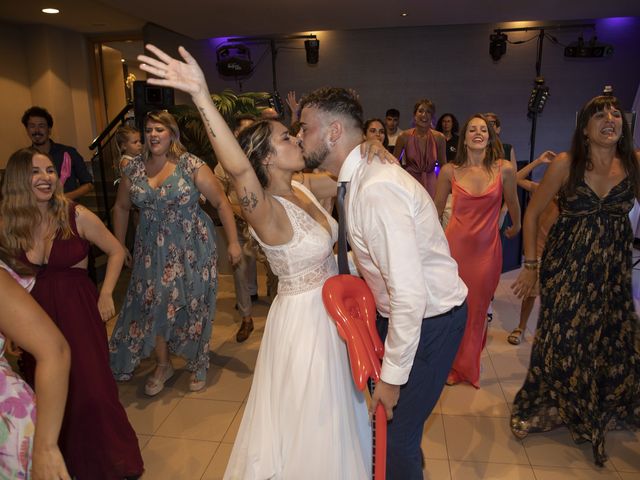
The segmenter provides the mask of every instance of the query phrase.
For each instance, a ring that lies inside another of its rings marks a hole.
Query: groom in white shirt
[[[362,108],[353,93],[341,88],[322,88],[301,99],[301,133],[305,162],[308,168],[320,167],[337,176],[339,182],[348,182],[345,203],[348,237],[359,271],[373,292],[378,312],[378,330],[385,345],[381,379],[375,388],[371,411],[379,401],[384,405],[389,419],[387,445],[387,480],[423,480],[420,444],[424,425],[438,399],[457,351],[466,323],[466,287],[458,275],[457,264],[452,258],[432,200],[423,187],[399,166],[375,161],[371,166],[361,159],[358,147],[363,140]]]

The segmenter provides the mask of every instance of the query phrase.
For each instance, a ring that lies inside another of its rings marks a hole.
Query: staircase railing
[[[115,201],[116,191],[116,181],[119,177],[119,171],[118,167],[120,158],[120,153],[115,140],[115,133],[118,127],[127,123],[127,114],[133,107],[133,103],[129,101],[116,116],[94,140],[89,146],[90,150],[95,151],[91,159],[96,196],[96,206],[98,214],[110,229],[112,229],[111,216],[111,209]]]

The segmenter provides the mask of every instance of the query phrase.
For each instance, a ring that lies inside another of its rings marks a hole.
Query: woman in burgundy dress
[[[417,181],[421,183],[433,199],[436,191],[437,164],[441,167],[446,163],[446,140],[443,134],[431,128],[432,117],[435,112],[435,106],[429,99],[421,99],[414,105],[414,121],[415,127],[404,131],[397,139],[393,155],[400,159],[402,165]]]
[[[13,155],[6,168],[3,191],[4,195],[2,208],[4,236],[15,243],[12,248],[23,251],[22,260],[37,270],[36,283],[31,293],[62,332],[72,350],[68,398],[59,443],[70,474],[76,480],[119,480],[139,477],[143,471],[143,464],[136,436],[119,401],[117,387],[110,370],[106,330],[103,323],[115,314],[112,292],[124,259],[124,250],[99,219],[84,207],[68,202],[64,196],[54,165],[48,156],[29,147]],[[87,257],[91,241],[108,255],[105,278],[99,294],[87,274]],[[34,360],[25,355],[24,367],[26,379],[33,384]]]

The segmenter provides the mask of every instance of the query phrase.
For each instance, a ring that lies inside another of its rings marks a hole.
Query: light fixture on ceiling
[[[44,8],[41,10],[43,13],[50,14],[56,14],[60,13],[60,10],[55,8]]]
[[[304,44],[306,53],[306,60],[309,65],[314,65],[318,63],[319,59],[319,40],[316,38],[308,40],[305,40]]]
[[[402,17],[407,17],[408,15],[408,13],[404,12],[402,13],[401,14]]]
[[[508,39],[507,35],[496,29],[496,33],[490,35],[490,45],[489,52],[494,62],[499,61],[502,56],[506,53]]]

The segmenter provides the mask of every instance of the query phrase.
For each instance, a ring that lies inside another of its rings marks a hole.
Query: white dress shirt
[[[370,166],[361,157],[358,145],[349,155],[340,170],[338,182],[349,182],[345,203],[348,237],[359,271],[373,292],[379,313],[389,319],[381,379],[390,384],[401,385],[407,382],[417,348],[423,319],[445,313],[464,302],[468,290],[458,274],[457,263],[453,260],[433,202],[426,190],[409,174],[398,165],[384,164],[376,159]]]

